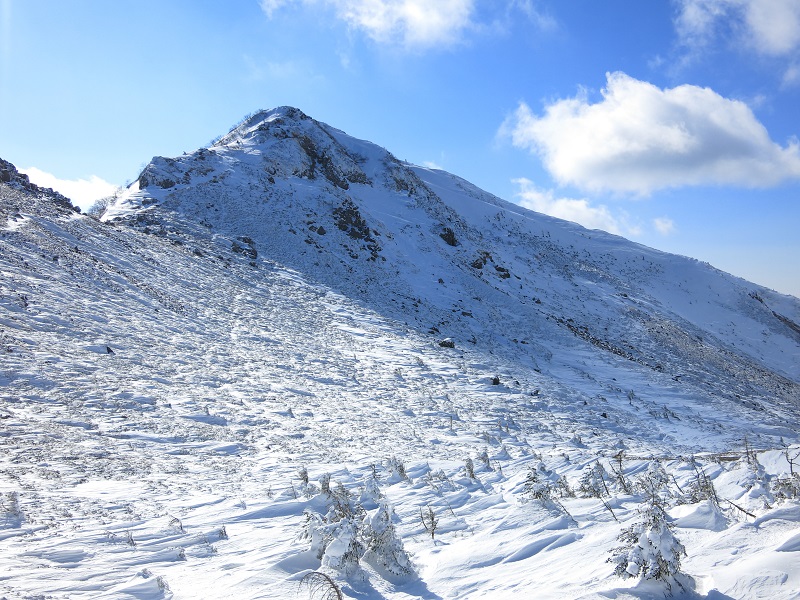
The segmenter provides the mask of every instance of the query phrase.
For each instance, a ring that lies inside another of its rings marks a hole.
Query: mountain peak
[[[276,127],[288,127],[295,126],[303,122],[309,122],[319,125],[316,121],[297,108],[290,106],[282,106],[270,109],[260,109],[246,116],[226,134],[213,143],[212,146],[223,146],[256,138],[263,139],[263,135],[259,136],[258,133],[266,133]]]
[[[563,333],[660,375],[687,377],[685,363],[710,362],[692,340],[713,336],[724,341],[714,352],[722,370],[716,393],[727,398],[764,395],[788,398],[799,389],[797,380],[784,384],[777,375],[755,391],[744,387],[731,392],[743,380],[739,373],[755,374],[767,354],[770,367],[784,376],[796,372],[798,305],[695,262],[655,251],[614,236],[537,214],[495,197],[450,174],[404,164],[378,145],[354,138],[291,107],[280,107],[251,114],[213,146],[177,158],[154,158],[141,174],[138,187],[112,205],[103,220],[126,220],[152,231],[192,230],[198,224],[241,256],[239,239],[251,240],[247,257],[265,256],[376,305],[398,319],[410,320],[409,304],[420,327],[455,339],[476,340],[491,321],[496,342],[491,351],[529,354],[536,363],[553,353],[543,345],[528,343],[518,346],[515,340],[562,339]],[[748,318],[731,331],[718,324],[740,319],[734,304],[722,309],[707,289],[747,306]],[[747,341],[766,331],[772,332],[775,351],[764,352]],[[681,333],[665,337],[660,322],[670,323]],[[749,295],[755,288],[761,304]],[[729,310],[729,321],[718,315]],[[631,327],[642,334],[633,339]],[[727,355],[735,347],[736,360]],[[697,371],[697,382],[707,376]]]
[[[380,173],[382,179],[413,178],[413,173],[399,173],[404,170],[400,162],[384,149],[367,142],[355,139],[310,117],[296,107],[282,106],[249,114],[227,133],[207,147],[176,158],[154,157],[141,173],[136,184],[108,214],[112,218],[134,210],[148,209],[154,204],[160,204],[172,191],[188,186],[217,184],[234,179],[247,179],[252,186],[256,180],[268,194],[277,180],[289,183],[296,178],[347,191],[352,183],[371,184],[373,173]],[[392,177],[384,174],[388,166],[389,170],[397,171],[399,175]]]

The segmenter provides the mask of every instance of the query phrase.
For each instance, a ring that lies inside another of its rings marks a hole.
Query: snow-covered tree
[[[361,559],[394,575],[406,575],[412,573],[412,567],[401,541],[397,536],[392,519],[393,511],[388,502],[377,487],[377,483],[371,478],[370,491],[367,497],[368,502],[378,504],[375,510],[366,510],[358,500],[339,483],[327,496],[329,503],[327,513],[323,514],[310,510],[306,510],[306,520],[301,538],[309,541],[311,550],[324,568],[348,578],[359,571]]]
[[[360,532],[361,520],[358,515],[354,514],[328,524],[327,528],[330,540],[323,553],[321,560],[322,567],[326,567],[347,577],[351,576],[358,571],[360,558],[364,553],[365,547],[360,538]]]
[[[582,496],[587,497],[599,498],[610,495],[606,482],[609,476],[606,470],[599,461],[595,461],[591,468],[586,470],[580,480],[578,486],[578,490]]]
[[[18,492],[12,491],[0,496],[0,527],[19,527],[23,519],[23,515],[20,508]]]
[[[623,544],[612,551],[612,556],[607,560],[615,565],[614,574],[625,579],[636,578],[663,582],[669,591],[674,583],[681,587],[681,560],[686,554],[685,547],[674,535],[672,526],[661,502],[656,496],[651,496],[639,510],[640,519],[630,527],[624,530],[617,539]]]
[[[776,477],[772,483],[772,493],[776,499],[782,500],[800,498],[800,476],[796,473],[793,475],[785,475],[781,477]]]
[[[378,566],[395,575],[409,575],[413,570],[411,563],[401,541],[397,536],[392,520],[393,510],[386,499],[380,499],[377,510],[365,520],[363,536],[367,550],[364,559],[374,565]]]
[[[695,503],[705,501],[710,501],[715,508],[720,509],[720,502],[712,480],[698,464],[693,457],[689,463],[694,468],[695,476],[689,483],[685,490],[685,500],[691,503]]]
[[[647,471],[635,481],[635,489],[641,492],[646,499],[655,498],[664,500],[671,497],[671,493],[669,489],[670,480],[662,464],[657,460],[652,460],[648,465]]]
[[[339,503],[334,503],[325,515],[310,511],[306,511],[306,520],[301,538],[309,540],[311,545],[310,549],[321,562],[321,565],[349,577],[358,570],[360,558],[366,549],[360,539],[360,533],[361,525],[364,519],[364,512],[360,507],[344,506]]]
[[[553,495],[554,481],[557,477],[553,472],[548,470],[540,460],[535,466],[530,467],[523,486],[525,495],[533,499],[545,502],[550,501]]]

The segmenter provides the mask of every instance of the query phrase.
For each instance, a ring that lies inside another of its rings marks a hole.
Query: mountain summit
[[[742,281],[695,260],[662,253],[609,234],[537,214],[493,196],[450,174],[401,162],[382,147],[353,138],[288,106],[250,115],[210,147],[176,158],[154,158],[128,193],[109,209],[103,220],[131,223],[147,231],[171,227],[174,240],[184,235],[229,239],[230,248],[250,261],[259,256],[286,265],[421,331],[517,359],[522,356],[540,369],[576,368],[572,356],[584,352],[608,366],[618,380],[630,373],[697,387],[696,394],[721,400],[783,420],[781,406],[794,411],[799,397],[800,304],[794,299]]]
[[[155,157],[99,219],[74,212],[66,199],[18,179],[12,166],[0,162],[0,424],[0,530],[3,597],[294,598],[300,593],[358,598],[659,598],[682,589],[699,597],[794,598],[798,585],[800,502],[800,301],[726,274],[708,265],[523,209],[444,171],[419,168],[289,107],[254,113],[208,147],[175,158]]]

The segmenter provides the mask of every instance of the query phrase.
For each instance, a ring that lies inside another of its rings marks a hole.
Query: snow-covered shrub
[[[536,465],[530,468],[523,486],[523,494],[533,500],[539,501],[546,509],[560,513],[575,521],[565,506],[560,502],[559,498],[576,496],[565,479],[553,471],[548,470],[540,460]]]
[[[334,503],[324,516],[313,511],[306,511],[306,520],[301,538],[309,541],[311,550],[321,562],[321,565],[343,574],[348,577],[357,571],[359,560],[364,551],[364,547],[359,538],[359,532],[364,515],[363,509]]]
[[[800,472],[796,472],[795,469],[797,467],[800,457],[800,450],[797,450],[797,448],[792,449],[788,446],[784,448],[784,456],[790,468],[790,476],[796,476],[794,475],[800,476]]]
[[[403,461],[400,460],[393,456],[386,460],[386,467],[389,472],[391,476],[398,478],[401,480],[407,480],[408,476]]]
[[[553,489],[552,472],[547,470],[542,462],[538,462],[535,466],[530,467],[523,486],[523,490],[525,495],[532,499],[543,501],[551,501]]]
[[[302,531],[300,535],[300,539],[310,542],[310,550],[320,561],[326,549],[330,541],[325,525],[327,524],[324,516],[312,511],[304,511],[305,520]]]
[[[411,574],[413,570],[410,560],[401,541],[397,536],[392,519],[393,511],[387,500],[383,499],[379,502],[377,510],[364,521],[364,539],[367,550],[363,559],[376,567],[380,567],[392,574],[400,576]]]
[[[692,457],[691,464],[695,471],[695,476],[690,482],[685,491],[685,500],[691,503],[695,503],[708,500],[718,509],[720,506],[720,502],[712,480],[706,474],[704,470],[697,465],[696,461]]]
[[[432,539],[434,539],[439,520],[432,507],[428,506],[426,510],[420,509],[420,517],[423,527],[430,535]]]
[[[310,543],[310,550],[320,562],[321,566],[345,577],[351,576],[359,571],[361,560],[365,560],[374,566],[382,568],[395,575],[409,574],[412,570],[410,561],[395,531],[392,520],[393,510],[374,484],[370,496],[377,505],[376,510],[368,512],[340,483],[328,494],[329,502],[327,511],[324,515],[308,509],[305,514],[306,519],[301,537]]]
[[[669,521],[662,502],[655,496],[651,496],[638,511],[640,519],[630,527],[624,530],[617,539],[623,544],[611,551],[612,556],[607,560],[615,565],[614,574],[625,579],[634,578],[663,582],[669,591],[674,583],[683,588],[680,579],[684,577],[681,571],[681,558],[687,554],[685,548],[673,533],[673,526]]]
[[[360,515],[354,514],[328,524],[327,529],[329,540],[321,558],[321,565],[340,573],[346,577],[353,575],[359,568],[359,562],[365,551],[365,547],[360,538]]]
[[[2,519],[4,527],[18,527],[22,524],[23,515],[19,503],[19,497],[17,491],[12,491],[0,496],[0,511],[2,511]]]
[[[531,499],[545,501],[552,501],[555,497],[564,498],[574,498],[575,494],[565,477],[559,475],[553,471],[547,469],[540,460],[536,465],[530,468],[523,486],[524,493]]]
[[[445,491],[452,491],[456,489],[456,486],[448,476],[442,469],[435,471],[430,471],[426,474],[425,479],[426,483],[432,487],[437,494],[440,494]]]
[[[352,513],[356,507],[360,508],[360,505],[354,505],[352,502],[352,497],[349,491],[345,488],[341,482],[337,482],[336,487],[331,490],[329,496],[332,501],[332,508],[344,517]]]
[[[467,477],[474,480],[476,477],[474,469],[474,464],[471,458],[467,457],[465,460],[465,473]]]
[[[104,215],[108,208],[120,195],[123,190],[121,187],[116,189],[112,195],[95,200],[91,206],[88,209],[86,214],[98,220]]]
[[[671,493],[669,487],[670,480],[664,468],[658,460],[652,460],[648,465],[647,471],[635,480],[634,485],[634,489],[643,494],[646,499],[656,498],[665,500],[671,497]]]
[[[331,495],[331,490],[330,485],[331,475],[328,473],[324,473],[326,474],[321,475],[319,479],[321,493],[328,495]]]
[[[560,498],[573,498],[576,496],[575,492],[571,487],[566,477],[562,476],[558,476],[558,478],[555,482],[554,486],[554,490]]]
[[[624,458],[623,450],[621,448],[618,453],[614,457],[614,462],[611,467],[613,473],[617,484],[621,491],[626,494],[632,494],[633,492],[632,488],[625,475]]]
[[[775,499],[772,494],[773,482],[774,477],[768,474],[765,468],[759,461],[755,451],[749,450],[745,458],[746,466],[748,471],[741,480],[741,484],[748,489],[747,497],[752,500],[759,499],[765,509],[770,509],[772,503]]]
[[[383,496],[379,486],[377,480],[374,476],[367,477],[367,479],[361,494],[360,502],[362,505],[367,504],[376,504]]]
[[[772,481],[771,490],[774,497],[779,500],[783,500],[800,498],[800,476],[797,472],[792,475],[788,475],[780,477],[777,477]]]
[[[312,600],[342,600],[343,596],[339,586],[327,574],[317,571],[312,571],[304,576],[301,580],[300,585],[304,585],[308,588],[309,596]]]
[[[610,495],[606,482],[606,480],[609,476],[606,470],[600,462],[596,461],[591,468],[586,470],[580,480],[578,486],[578,490],[582,496],[586,497],[599,498]]]
[[[300,480],[299,490],[301,494],[307,498],[310,498],[318,493],[318,488],[312,483],[310,483],[308,472],[305,465],[298,470],[298,476]]]
[[[488,470],[492,470],[490,463],[490,458],[489,460],[488,452],[485,447],[477,457],[478,459],[484,466]]]

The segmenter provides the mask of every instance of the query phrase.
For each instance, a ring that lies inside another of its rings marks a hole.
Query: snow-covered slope
[[[649,497],[657,457],[669,476],[657,492],[688,552],[682,563],[701,598],[795,598],[800,587],[800,505],[794,495],[800,396],[800,301],[734,278],[707,265],[534,213],[489,195],[455,176],[402,163],[381,147],[355,139],[290,107],[255,113],[209,148],[175,158],[155,158],[99,222],[74,212],[46,191],[0,183],[2,387],[0,593],[8,597],[292,598],[312,592],[304,575],[322,571],[348,596],[365,598],[662,597],[664,583],[617,579],[606,560]],[[607,471],[602,499],[591,496],[585,481],[599,463]]]
[[[106,213],[106,221],[124,220],[149,230],[167,223],[194,236],[198,223],[207,228],[205,238],[231,237],[230,246],[247,256],[260,252],[393,318],[409,322],[415,329],[453,338],[459,347],[469,343],[519,362],[521,355],[547,373],[585,372],[576,356],[585,352],[627,380],[625,391],[643,386],[642,379],[679,384],[677,393],[723,404],[746,416],[757,410],[761,420],[778,424],[798,408],[800,363],[800,302],[729,276],[699,262],[651,250],[618,237],[543,216],[502,201],[449,174],[402,164],[380,147],[354,139],[289,107],[255,114],[212,147],[175,159],[156,158],[143,172],[136,190]]]

